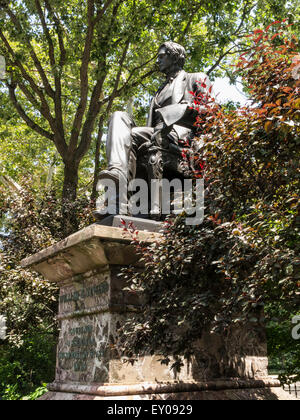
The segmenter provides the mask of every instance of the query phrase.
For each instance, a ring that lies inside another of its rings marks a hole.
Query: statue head
[[[170,41],[171,42],[166,42],[161,45],[158,52],[157,64],[159,65],[160,71],[164,73],[168,73],[175,70],[179,70],[183,69],[186,59],[186,52],[184,48],[180,45],[174,42]]]

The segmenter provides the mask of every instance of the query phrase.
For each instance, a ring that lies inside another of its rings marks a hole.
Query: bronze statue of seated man
[[[205,106],[196,109],[193,96],[201,94],[205,96],[211,93],[211,84],[207,76],[203,73],[188,73],[183,70],[186,59],[186,50],[180,45],[173,42],[166,42],[159,47],[157,58],[157,62],[160,72],[164,73],[166,77],[165,81],[156,93],[151,102],[147,126],[137,128],[131,116],[124,112],[115,112],[110,119],[106,150],[108,162],[108,169],[100,173],[99,182],[106,179],[111,179],[118,185],[121,179],[129,182],[137,177],[150,180],[165,177],[185,177],[183,160],[181,156],[181,150],[187,143],[191,144],[195,134],[195,125],[197,114],[206,112]]]

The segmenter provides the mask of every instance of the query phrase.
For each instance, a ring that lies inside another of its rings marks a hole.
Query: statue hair
[[[184,47],[179,44],[176,43],[171,41],[170,41],[163,43],[160,47],[160,48],[165,47],[170,55],[172,56],[178,65],[181,69],[184,67],[186,59],[186,51]]]

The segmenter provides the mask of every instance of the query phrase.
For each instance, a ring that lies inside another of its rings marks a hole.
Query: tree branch
[[[24,79],[28,81],[32,89],[39,97],[41,101],[41,105],[38,109],[42,114],[48,121],[53,131],[55,126],[54,120],[52,116],[47,102],[43,93],[33,79],[27,72],[22,64],[16,57],[16,55],[0,28],[0,36],[8,52],[8,56],[12,56],[13,64],[19,68]],[[32,103],[35,104],[36,102]]]
[[[49,49],[49,53],[50,63],[53,69],[56,65],[55,55],[55,51],[53,42],[44,16],[41,5],[39,0],[35,0],[35,3],[40,20],[42,25],[43,31],[48,43]]]
[[[102,18],[108,8],[113,2],[113,0],[108,0],[104,5],[102,9],[99,11],[98,12],[94,20],[94,25],[96,25]],[[124,3],[124,0],[120,0],[118,4],[118,8],[123,1]]]
[[[248,9],[248,5],[250,5],[251,1],[247,0],[246,0],[241,21],[237,29],[231,36],[237,36],[242,28],[244,24],[246,18],[250,13],[256,5],[256,3],[249,8],[251,9]]]
[[[41,105],[38,101],[34,95],[28,88],[25,84],[19,81],[17,83],[20,88],[26,97],[29,102],[34,105],[37,110],[41,110],[42,106]]]
[[[87,106],[89,85],[88,87],[88,66],[89,68],[91,50],[94,34],[95,23],[94,22],[94,0],[88,0],[88,11],[87,15],[88,23],[87,33],[85,41],[84,51],[83,52],[82,63],[80,71],[80,101],[77,109],[72,128],[69,149],[71,155],[76,149],[84,115]]]
[[[15,108],[21,117],[26,123],[27,125],[39,134],[47,138],[52,141],[54,141],[54,134],[50,133],[49,132],[45,130],[33,121],[26,113],[18,101],[15,94],[16,84],[11,84],[7,83],[7,86],[9,90],[9,95],[12,102]]]
[[[234,45],[222,54],[220,56],[214,65],[207,71],[207,75],[210,75],[221,63],[226,56],[248,51],[249,49],[250,48],[244,49],[239,49],[233,52],[232,52],[235,48],[239,48],[239,46]]]
[[[202,7],[202,3],[200,2],[191,12],[190,17],[179,39],[179,42],[181,42],[185,39],[184,38],[188,32],[190,28],[193,21],[194,17]]]
[[[49,47],[49,55],[51,67],[54,74],[55,86],[55,95],[54,99],[55,105],[55,114],[56,118],[55,123],[57,128],[56,135],[60,137],[62,142],[65,142],[65,138],[63,121],[62,108],[62,102],[61,97],[62,93],[61,82],[61,76],[56,65],[55,52],[54,44],[49,31],[39,0],[35,0],[35,2],[40,20],[42,24],[44,34],[47,40]]]
[[[103,134],[103,126],[104,120],[107,115],[109,111],[107,109],[104,114],[102,114],[99,120],[98,129],[98,131],[96,143],[95,158],[95,165],[93,183],[91,198],[91,200],[96,200],[97,196],[97,190],[98,178],[100,170],[100,153]]]
[[[207,74],[210,75],[220,64],[227,55],[232,54],[236,54],[243,51],[244,53],[244,50],[240,50],[241,46],[236,44],[233,38],[238,36],[240,33],[241,29],[242,29],[245,22],[246,17],[249,15],[252,10],[256,5],[257,4],[252,4],[250,8],[247,7],[251,5],[251,0],[246,0],[244,5],[243,12],[239,25],[235,31],[229,36],[230,40],[230,42],[234,44],[234,45],[225,52],[219,56],[219,57],[215,64],[208,70]],[[238,50],[233,53],[231,51],[235,48]]]
[[[129,80],[133,77],[130,76],[127,80],[122,87],[117,90],[115,95],[114,98],[119,97],[126,88],[132,89],[133,88],[140,84],[142,84],[142,81],[152,75],[155,71],[154,68],[143,75],[137,80],[133,83],[129,84]],[[102,100],[101,102],[101,106],[110,101],[110,95]]]
[[[0,175],[0,182],[1,182],[8,188],[13,192],[17,193],[21,193],[23,190],[21,186],[9,176],[7,175]],[[3,237],[2,234],[1,236]]]
[[[91,100],[87,119],[84,125],[81,142],[77,150],[78,158],[82,158],[90,146],[91,141],[91,137],[94,126],[95,121],[99,112],[101,105],[99,101],[100,96],[105,78],[98,81],[95,87]],[[112,93],[110,96],[110,100],[108,105],[108,109],[110,109],[116,94],[122,73],[124,64],[130,44],[130,40],[129,37],[125,43],[122,55],[119,61],[118,66],[119,69],[117,74]]]
[[[44,85],[46,91],[49,96],[53,99],[55,94],[49,82],[45,72],[40,62],[30,41],[26,35],[25,34],[24,38],[29,48],[31,57],[39,73]],[[19,30],[23,34],[27,33],[23,30],[22,26],[16,16],[11,10],[12,9],[7,8],[6,10],[8,14],[12,21]]]
[[[108,105],[109,110],[111,106],[115,97],[116,96],[114,96],[118,89],[119,84],[123,69],[123,67],[127,54],[130,44],[130,39],[127,39],[121,58],[118,65],[119,68],[114,85],[112,95],[111,93],[111,98]]]
[[[43,0],[45,1],[45,5],[49,13],[53,19],[54,23],[55,24],[59,42],[60,50],[60,60],[59,64],[61,68],[64,66],[66,59],[66,55],[67,55],[64,43],[63,36],[63,30],[62,25],[59,19],[55,14],[48,0]]]
[[[129,82],[137,71],[142,68],[143,68],[149,64],[150,62],[154,60],[156,56],[158,54],[155,54],[155,56],[151,57],[148,61],[143,63],[139,66],[136,67],[132,70],[131,71],[125,83],[126,87],[129,83]],[[146,79],[144,78],[149,76],[147,75],[151,75],[155,70],[151,70],[150,73],[145,74],[148,76],[143,76],[139,79],[141,80]],[[141,82],[138,81],[138,82],[132,85],[132,86],[136,86],[136,85]]]
[[[90,146],[91,142],[91,138],[94,127],[95,121],[100,111],[102,104],[99,100],[101,94],[104,81],[106,76],[102,77],[102,79],[98,80],[94,88],[91,99],[89,108],[85,122],[82,130],[81,141],[76,151],[76,160],[81,160]]]

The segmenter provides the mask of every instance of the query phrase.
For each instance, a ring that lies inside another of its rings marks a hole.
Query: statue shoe
[[[100,172],[98,179],[99,181],[103,180],[108,179],[115,181],[117,183],[118,183],[120,178],[120,174],[116,171],[112,170],[104,170]]]

